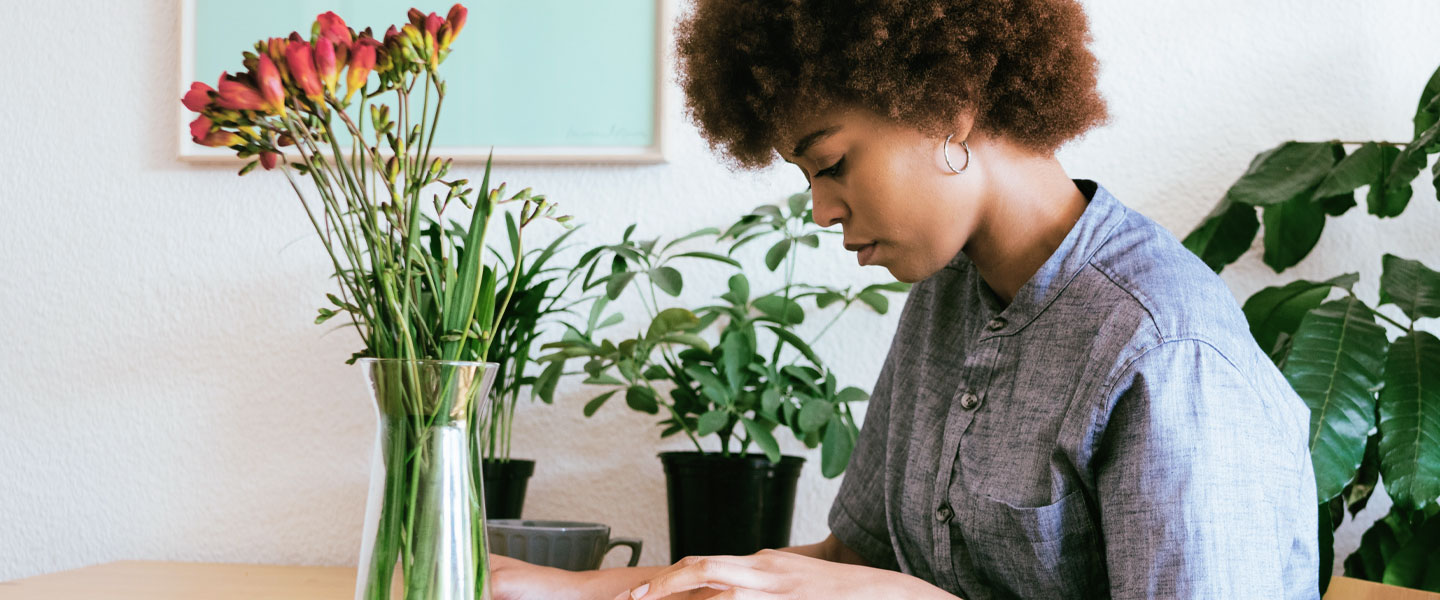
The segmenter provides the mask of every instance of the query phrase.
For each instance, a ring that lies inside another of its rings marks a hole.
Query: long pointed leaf
[[[1386,490],[1397,505],[1406,508],[1420,508],[1440,499],[1440,340],[1428,332],[1418,331],[1396,339],[1389,353],[1384,374],[1385,386],[1379,396],[1381,472]]]
[[[1363,457],[1366,439],[1375,421],[1375,390],[1380,384],[1388,342],[1383,328],[1376,323],[1370,309],[1352,296],[1322,305],[1306,314],[1295,334],[1293,344],[1282,371],[1289,382],[1311,410],[1310,445],[1320,503],[1337,496],[1354,477]]]

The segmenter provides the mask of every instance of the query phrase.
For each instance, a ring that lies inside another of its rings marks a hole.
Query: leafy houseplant
[[[662,437],[684,433],[702,456],[706,453],[699,439],[713,435],[719,437],[720,457],[766,470],[783,462],[774,431],[785,428],[808,447],[821,446],[823,475],[837,477],[847,465],[858,432],[848,404],[868,399],[868,394],[856,387],[842,387],[811,346],[857,301],[882,314],[890,307],[886,294],[909,290],[903,283],[876,284],[858,290],[795,282],[796,260],[800,246],[818,247],[821,234],[837,234],[814,225],[807,193],[790,196],[785,208],[762,205],[723,231],[710,227],[667,242],[635,239],[633,224],[618,243],[595,247],[580,257],[573,276],[583,273],[583,290],[605,289],[593,299],[584,327],[569,325],[561,341],[545,345],[557,351],[539,360],[552,362],[538,385],[551,387],[561,364],[573,358],[583,361],[584,383],[611,388],[588,402],[583,410],[588,417],[618,393],[633,410],[662,416]],[[695,308],[663,307],[658,291],[677,298],[683,290],[684,278],[674,265],[680,260],[717,262],[736,269],[718,303]],[[784,285],[766,293],[752,293],[751,282],[734,256],[738,249],[759,241],[771,242],[764,261],[771,272],[783,267]],[[617,342],[601,338],[598,331],[622,322],[620,313],[605,315],[609,304],[632,289],[650,317],[645,330]],[[671,461],[686,459],[662,454],[672,475],[672,554],[754,552],[761,547],[679,547],[686,536],[676,534],[676,492]],[[796,330],[807,318],[802,301],[834,313],[829,322],[808,342]],[[724,254],[680,249],[685,241],[710,237],[729,248]],[[759,462],[745,455],[753,446],[765,455]],[[706,511],[709,529],[715,529],[716,512]],[[720,329],[713,344],[704,335],[713,327]],[[779,519],[788,539],[789,511]],[[798,458],[786,470],[798,475]],[[794,348],[796,356],[786,357],[785,346]]]
[[[528,479],[534,473],[535,461],[511,458],[512,436],[516,409],[525,390],[530,390],[530,395],[552,404],[557,377],[545,377],[546,387],[537,387],[540,377],[526,370],[535,363],[536,343],[545,325],[571,307],[561,302],[575,280],[566,276],[568,269],[550,264],[574,229],[570,229],[543,248],[521,252],[523,230],[508,213],[506,221],[511,256],[521,257],[518,262],[493,249],[500,273],[497,288],[503,290],[511,287],[512,280],[516,291],[505,304],[504,319],[499,321],[491,348],[490,359],[498,365],[495,383],[491,391],[492,405],[481,424],[485,503],[486,516],[492,519],[512,519],[521,517]],[[556,375],[563,363],[550,363],[546,370]],[[497,305],[508,300],[497,297]]]
[[[1328,583],[1333,561],[1333,533],[1348,508],[1352,515],[1364,507],[1381,479],[1395,507],[1363,535],[1360,549],[1345,562],[1346,575],[1440,592],[1440,403],[1440,339],[1417,326],[1440,315],[1440,274],[1420,262],[1385,254],[1381,260],[1379,305],[1371,307],[1351,290],[1360,277],[1355,272],[1323,281],[1297,281],[1261,290],[1246,301],[1243,307],[1253,334],[1311,410],[1310,448],[1319,490],[1322,592]],[[1297,263],[1315,247],[1327,219],[1357,206],[1355,191],[1366,186],[1368,212],[1381,218],[1401,215],[1413,194],[1412,183],[1425,168],[1429,155],[1440,151],[1440,73],[1438,69],[1424,88],[1414,120],[1414,138],[1407,143],[1373,142],[1287,142],[1257,156],[1212,213],[1183,242],[1218,272],[1248,249],[1263,221],[1264,261],[1278,273]],[[1376,309],[1387,304],[1398,308],[1404,318],[1392,318]],[[1360,146],[1347,155],[1344,145]],[[1433,170],[1440,185],[1440,166]]]
[[[527,190],[504,199],[504,186],[491,190],[489,163],[478,193],[463,179],[447,179],[451,161],[430,155],[446,87],[437,70],[465,23],[468,11],[457,3],[445,17],[410,10],[409,23],[376,39],[369,29],[357,34],[335,13],[320,14],[308,38],[297,34],[260,41],[242,57],[246,72],[222,75],[216,88],[195,82],[181,102],[199,115],[190,128],[196,144],[234,149],[239,157],[252,159],[240,172],[279,169],[291,184],[331,261],[340,293],[328,295],[332,307],[320,308],[317,324],[341,314],[365,345],[351,358],[366,365],[378,414],[377,447],[357,582],[357,598],[389,598],[396,571],[406,598],[475,597],[488,594],[484,525],[479,496],[478,426],[496,365],[485,362],[519,278],[498,289],[496,271],[483,263],[487,227],[494,212],[507,204],[519,205],[518,229],[554,213],[554,206]],[[437,225],[455,201],[471,211],[468,225],[445,230]]]

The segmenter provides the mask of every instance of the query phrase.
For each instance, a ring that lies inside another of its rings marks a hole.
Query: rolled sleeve
[[[1097,452],[1096,479],[1112,598],[1317,598],[1318,549],[1313,477],[1303,429],[1298,431],[1289,398],[1257,393],[1236,366],[1211,345],[1194,339],[1163,343],[1134,360],[1115,381],[1106,399],[1114,404]]]

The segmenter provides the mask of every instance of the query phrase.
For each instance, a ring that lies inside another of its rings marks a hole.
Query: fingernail
[[[644,597],[648,591],[650,586],[646,583],[632,590],[631,595],[631,599],[638,600]]]

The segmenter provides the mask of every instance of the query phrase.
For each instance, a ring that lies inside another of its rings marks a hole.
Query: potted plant
[[[1360,548],[1345,563],[1345,575],[1440,593],[1440,399],[1440,339],[1416,325],[1440,316],[1440,273],[1420,262],[1386,254],[1380,259],[1379,303],[1372,306],[1354,294],[1357,272],[1322,281],[1295,281],[1261,290],[1242,305],[1255,340],[1267,351],[1311,411],[1311,450],[1318,490],[1321,551],[1320,580],[1322,594],[1333,570],[1333,534],[1348,508],[1352,515],[1364,507],[1381,480],[1394,503],[1391,512],[1364,533]],[[1440,73],[1438,69],[1422,91],[1410,142],[1287,142],[1257,156],[1211,214],[1183,242],[1218,272],[1245,252],[1264,222],[1264,261],[1278,273],[1302,260],[1316,245],[1328,216],[1337,216],[1358,205],[1355,191],[1368,185],[1367,210],[1379,218],[1400,216],[1413,196],[1412,184],[1426,167],[1428,155],[1440,152]],[[1404,316],[1395,319],[1376,309],[1391,304]],[[1359,146],[1347,154],[1345,145]]]
[[[619,393],[631,409],[663,417],[661,437],[685,434],[696,450],[660,454],[667,474],[672,559],[704,554],[742,554],[788,545],[795,486],[804,459],[782,455],[774,432],[784,428],[809,448],[821,447],[822,474],[833,478],[844,471],[858,433],[848,404],[869,399],[866,391],[842,386],[811,346],[857,301],[882,314],[889,309],[887,294],[907,291],[906,283],[875,284],[858,290],[795,281],[797,251],[803,246],[818,248],[821,234],[838,234],[814,226],[809,193],[790,196],[785,208],[763,205],[724,230],[706,228],[660,245],[660,239],[637,240],[633,224],[618,243],[595,247],[583,255],[573,271],[586,291],[603,287],[603,293],[594,297],[584,326],[568,325],[563,340],[545,345],[556,350],[542,362],[582,361],[586,384],[610,388],[584,405],[588,417]],[[659,292],[677,298],[685,283],[675,264],[682,260],[718,262],[735,269],[717,303],[691,309],[662,306]],[[742,247],[761,240],[772,242],[764,258],[771,272],[783,267],[783,284],[776,290],[756,294],[734,254]],[[606,314],[607,306],[630,289],[647,311],[648,324],[633,336],[616,341],[601,338],[599,331],[624,321],[620,313]],[[802,302],[834,314],[826,325],[809,341],[796,332],[807,316]],[[682,250],[682,243],[708,237],[729,248],[724,254]],[[705,451],[701,438],[718,437],[719,451]]]
[[[339,293],[327,295],[332,306],[320,309],[317,324],[340,315],[364,343],[349,362],[362,362],[371,386],[377,417],[376,449],[357,579],[357,598],[391,598],[392,586],[411,598],[488,598],[488,567],[480,486],[479,415],[499,365],[487,361],[507,305],[522,280],[512,277],[502,289],[495,270],[483,261],[489,219],[508,205],[519,211],[518,228],[554,215],[555,206],[527,189],[506,199],[503,185],[491,190],[489,162],[478,192],[466,180],[449,177],[451,161],[430,154],[446,86],[438,71],[468,15],[457,3],[445,17],[410,10],[409,23],[376,39],[369,29],[356,33],[335,13],[320,14],[308,37],[298,34],[258,41],[243,57],[244,73],[222,74],[216,88],[196,82],[181,102],[199,115],[190,128],[195,143],[232,149],[250,161],[239,172],[278,169],[290,182],[332,264]],[[462,207],[470,211],[468,222],[444,232],[435,224]]]
[[[507,228],[511,258],[492,248],[501,275],[497,289],[508,289],[513,280],[516,292],[509,298],[492,342],[490,359],[498,365],[495,383],[491,390],[491,404],[481,420],[485,510],[489,519],[516,519],[521,517],[529,478],[534,474],[535,460],[512,458],[512,436],[516,411],[523,394],[551,405],[563,363],[551,363],[539,374],[526,371],[536,364],[536,344],[547,324],[571,307],[561,302],[575,280],[566,276],[568,269],[550,264],[566,240],[576,229],[569,229],[546,246],[520,253],[524,229],[507,213]],[[497,304],[507,302],[505,298],[496,297]]]

